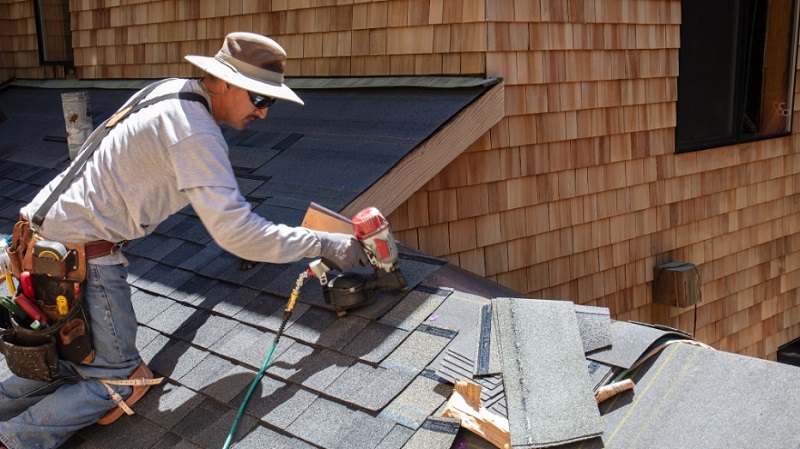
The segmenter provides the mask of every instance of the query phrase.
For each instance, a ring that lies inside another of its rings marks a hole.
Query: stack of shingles
[[[520,298],[484,298],[455,290],[422,325],[452,330],[455,335],[444,351],[430,364],[440,378],[453,384],[465,378],[481,386],[481,405],[490,412],[508,419],[512,448],[571,447],[570,443],[592,440],[591,447],[602,447],[600,419],[594,396],[598,389],[622,377],[636,366],[651,352],[658,351],[666,341],[691,339],[690,335],[676,329],[633,322],[611,321],[608,308],[577,305],[568,301],[541,300]],[[476,440],[474,434],[461,432],[461,443],[476,447],[490,447]],[[431,423],[436,428],[447,428],[443,423]]]
[[[490,412],[508,418],[513,448],[550,447],[597,437],[602,433],[599,413],[594,398],[595,390],[608,382],[620,368],[587,359],[587,355],[595,354],[609,349],[611,344],[611,322],[608,309],[576,305],[567,301],[552,301],[516,298],[496,298],[492,300],[456,291],[427,319],[426,324],[457,331],[457,335],[432,365],[440,377],[453,383],[461,379],[468,379],[481,385],[481,403]]]

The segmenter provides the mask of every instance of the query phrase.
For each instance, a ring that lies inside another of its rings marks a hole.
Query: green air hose
[[[296,285],[290,296],[280,325],[273,341],[271,348],[260,369],[257,375],[251,384],[240,406],[237,414],[233,422],[227,438],[222,449],[228,449],[231,447],[235,433],[245,409],[256,387],[259,383],[267,368],[294,307],[303,283],[308,276],[306,270],[299,275]]]

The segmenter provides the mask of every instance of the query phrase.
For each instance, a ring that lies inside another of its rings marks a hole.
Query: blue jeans
[[[104,385],[94,379],[128,379],[141,361],[136,345],[137,322],[131,301],[131,291],[127,279],[127,269],[121,265],[107,266],[89,264],[84,304],[88,312],[96,355],[91,365],[82,365],[64,361],[60,362],[62,378],[52,383],[31,380],[13,376],[0,384],[0,440],[10,449],[48,449],[58,447],[68,440],[77,430],[92,424],[116,406]],[[125,399],[132,393],[131,387],[119,386],[113,388]]]

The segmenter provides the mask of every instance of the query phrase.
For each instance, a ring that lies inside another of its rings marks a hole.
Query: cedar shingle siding
[[[482,75],[504,79],[505,117],[388,216],[399,240],[533,297],[572,300],[581,304],[609,307],[615,319],[661,323],[696,333],[696,338],[716,348],[775,360],[778,346],[800,337],[800,223],[797,200],[800,172],[796,132],[787,137],[675,155],[676,105],[681,12],[680,0],[519,0],[265,1],[203,0],[199,1],[71,0],[70,4],[75,73],[79,79],[149,78],[200,75],[182,56],[186,54],[214,54],[227,31],[242,30],[270,35],[285,47],[289,56],[288,77],[352,77],[398,75]],[[64,77],[64,67],[40,65],[32,1],[13,0],[0,4],[0,79]],[[694,262],[701,270],[703,300],[696,310],[652,305],[653,266],[670,261]]]

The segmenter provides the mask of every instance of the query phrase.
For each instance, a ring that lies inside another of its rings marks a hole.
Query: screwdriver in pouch
[[[32,299],[36,298],[36,296],[32,280],[31,275],[29,271],[24,271],[20,273],[19,278],[22,292],[29,298]]]
[[[15,297],[14,301],[18,306],[24,310],[31,319],[40,323],[42,327],[47,327],[47,318],[45,314],[36,306],[32,302],[24,293],[21,293]]]
[[[27,326],[31,326],[31,320],[25,311],[18,305],[8,296],[0,296],[0,305],[10,311],[11,313],[19,323]]]

